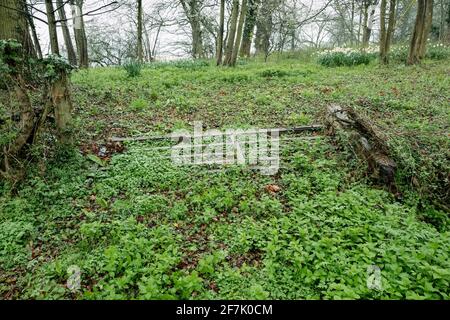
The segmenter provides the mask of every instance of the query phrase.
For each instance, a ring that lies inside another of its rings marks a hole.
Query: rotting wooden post
[[[392,189],[396,190],[395,185],[395,173],[397,166],[394,160],[389,157],[389,150],[384,140],[373,128],[368,121],[359,116],[352,108],[344,108],[338,105],[330,105],[327,109],[326,121],[328,129],[328,133],[333,134],[340,132],[345,132],[350,138],[350,142],[356,152],[357,156],[368,162],[368,169],[377,182],[388,186]]]
[[[63,145],[67,145],[72,142],[71,133],[72,135],[71,129],[72,116],[71,113],[73,108],[72,105],[71,96],[69,86],[69,81],[67,73],[65,70],[60,70],[59,78],[52,84],[51,89],[51,99],[54,106],[54,111],[56,124],[58,132],[58,136],[59,142]]]

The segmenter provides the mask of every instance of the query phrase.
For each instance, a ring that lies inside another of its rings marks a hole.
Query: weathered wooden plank
[[[265,130],[269,133],[276,131],[282,134],[292,133],[297,134],[295,133],[310,132],[315,132],[323,130],[325,128],[321,125],[316,125],[302,126],[298,127],[284,128],[277,128],[265,129],[253,130],[245,131],[245,134],[251,134],[260,133],[260,130]],[[113,137],[109,140],[112,142],[136,142],[141,141],[162,140],[166,140],[174,138],[170,135],[166,135],[162,136],[149,136],[127,137]],[[223,136],[232,135],[232,133],[228,133],[225,131],[220,134],[207,135],[211,137],[216,136]],[[181,135],[180,138],[184,138]]]

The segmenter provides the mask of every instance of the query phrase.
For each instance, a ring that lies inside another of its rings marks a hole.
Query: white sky
[[[176,43],[179,41],[188,41],[189,39],[184,30],[179,26],[162,28],[157,47],[157,51],[160,55],[160,58],[170,58],[173,56],[187,56],[183,51],[177,48]],[[126,11],[124,8],[119,8],[118,10],[100,15],[84,17],[86,27],[93,26],[101,26],[105,28],[104,30],[111,30],[111,32],[125,32],[131,28],[129,24],[130,19],[125,15]],[[43,54],[50,53],[50,45],[47,25],[39,20],[35,20],[37,30]],[[85,13],[103,6],[114,1],[110,0],[86,0],[83,9]],[[152,6],[159,0],[143,0],[144,11],[148,14],[153,10]],[[73,25],[71,17],[71,9],[69,5],[65,5],[65,9],[68,20],[69,29],[73,38]],[[61,47],[63,41],[62,32],[58,27],[58,38]],[[34,12],[34,16],[46,20],[45,14],[38,12]],[[39,4],[36,8],[45,12],[45,4]],[[150,33],[150,40],[153,46],[155,35]],[[108,10],[106,7],[98,12],[104,12]],[[60,19],[57,13],[56,19]],[[53,7],[57,8],[55,2]]]
[[[168,59],[176,57],[189,57],[177,43],[181,41],[189,42],[189,28],[184,28],[178,24],[173,26],[164,28],[161,31],[157,47],[158,59]],[[129,23],[130,17],[126,16],[127,12],[124,8],[120,8],[112,12],[108,12],[102,15],[90,16],[85,16],[85,22],[87,29],[90,26],[102,26],[103,30],[109,30],[116,33],[124,33],[133,28]],[[47,25],[39,21],[36,21],[37,28],[42,48],[44,55],[50,51],[48,31]],[[86,0],[83,9],[85,13],[105,5],[112,2],[114,0]],[[143,0],[144,10],[146,14],[151,14],[156,4],[163,0]],[[322,7],[327,0],[304,0],[303,3],[307,5],[312,4],[312,11],[314,12]],[[311,25],[302,27],[302,31],[307,32],[310,36],[315,37],[316,27]],[[169,11],[169,18],[179,16],[176,9]],[[65,9],[68,19],[71,15],[70,6],[66,5]],[[45,14],[35,12],[36,16],[46,21]],[[70,31],[73,35],[72,19],[68,21]],[[59,40],[61,46],[63,38],[59,27]],[[37,8],[45,12],[45,5],[41,4]],[[153,44],[154,35],[150,31],[150,40]],[[106,8],[98,12],[103,12],[107,10]],[[218,7],[212,10],[219,10]],[[119,4],[122,1],[118,0]],[[177,0],[170,0],[176,2]]]

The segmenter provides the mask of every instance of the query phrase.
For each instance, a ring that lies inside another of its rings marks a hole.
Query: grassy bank
[[[126,143],[125,150],[112,154],[106,162],[96,162],[79,153],[60,155],[43,170],[36,169],[13,193],[7,184],[0,184],[0,293],[4,298],[205,299],[211,298],[242,299],[303,299],[370,298],[383,299],[404,298],[449,299],[449,274],[450,222],[448,214],[449,141],[448,130],[450,115],[448,91],[450,86],[448,61],[429,61],[418,67],[395,65],[385,68],[372,63],[367,66],[327,68],[314,63],[285,58],[266,63],[254,61],[243,62],[235,69],[217,68],[204,62],[180,62],[173,64],[157,64],[143,69],[141,77],[131,78],[121,68],[101,68],[78,72],[72,76],[73,83],[78,146],[85,152],[93,152],[110,137],[168,133],[181,128],[192,129],[193,121],[202,121],[207,128],[296,126],[321,122],[325,106],[334,103],[352,106],[371,120],[374,127],[384,134],[399,168],[396,178],[402,193],[400,198],[371,184],[365,173],[365,165],[354,158],[350,150],[327,137],[314,140],[296,140],[282,146],[282,168],[276,176],[268,177],[244,167],[234,166],[212,173],[204,167],[178,167],[149,149],[161,143]],[[81,288],[74,293],[66,287],[70,266],[80,268]],[[381,289],[368,288],[367,280],[373,267],[381,269]]]

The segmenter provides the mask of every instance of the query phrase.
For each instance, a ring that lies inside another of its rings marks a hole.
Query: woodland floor
[[[128,78],[122,68],[101,68],[77,72],[72,76],[78,152],[52,159],[45,168],[40,166],[13,193],[6,183],[0,182],[0,295],[4,298],[69,299],[357,299],[450,299],[449,136],[450,112],[450,61],[428,61],[417,67],[395,65],[385,68],[372,63],[368,66],[328,68],[295,59],[273,59],[268,63],[244,61],[235,69],[217,68],[205,62],[181,62],[148,66],[138,78]],[[202,121],[207,128],[276,128],[321,123],[326,106],[332,103],[352,106],[371,121],[374,127],[384,135],[399,168],[396,178],[400,194],[395,195],[371,183],[365,164],[357,160],[345,144],[329,137],[294,141],[282,146],[282,168],[276,176],[264,176],[243,166],[231,166],[213,173],[203,167],[177,167],[150,149],[167,142],[129,142],[120,147],[107,144],[110,137],[167,134],[176,129],[192,129],[193,121]],[[81,288],[72,293],[66,285],[70,266],[79,267],[81,274]],[[381,268],[381,290],[368,289],[367,280],[373,266]],[[106,150],[102,160],[89,154],[98,154],[104,145]]]

